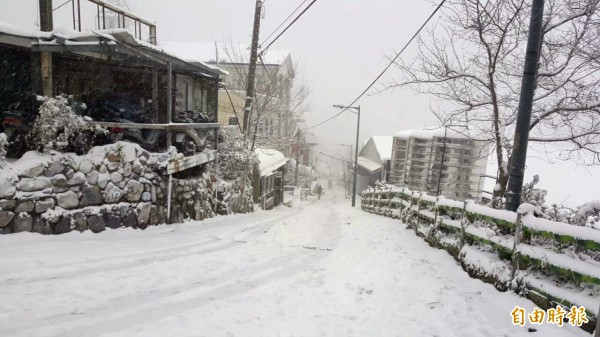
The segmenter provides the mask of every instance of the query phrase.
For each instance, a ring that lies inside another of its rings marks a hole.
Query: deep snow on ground
[[[252,214],[221,217],[199,222],[151,227],[145,230],[119,229],[96,234],[89,232],[50,236],[28,233],[0,236],[0,336],[359,336],[590,336],[577,328],[543,324],[533,333],[512,325],[510,313],[516,304],[531,311],[532,303],[511,293],[500,293],[491,286],[470,278],[447,252],[430,247],[398,221],[353,209],[342,194],[328,191],[321,200],[311,199],[293,207]]]

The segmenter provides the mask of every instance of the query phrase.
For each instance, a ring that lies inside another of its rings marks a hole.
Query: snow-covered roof
[[[443,138],[445,133],[447,138],[469,138],[466,136],[466,132],[462,131],[459,132],[451,129],[450,126],[446,131],[444,127],[439,128],[430,130],[417,129],[413,130],[406,130],[400,131],[395,133],[393,137],[406,139],[410,137],[422,139],[432,139],[435,137],[439,137]]]
[[[392,156],[393,136],[373,136],[371,137],[379,155],[381,160],[390,160]]]
[[[8,23],[2,22],[0,20],[0,33],[16,36],[36,38],[50,38],[52,33],[49,32],[31,31],[17,27]]]
[[[258,148],[254,150],[258,157],[259,163],[259,168],[261,176],[265,176],[271,174],[271,173],[287,163],[289,159],[286,158],[281,152],[271,149],[262,148]]]
[[[365,157],[359,156],[357,161],[358,165],[371,172],[371,173],[375,173],[375,172],[380,170],[384,167],[382,165]]]
[[[238,44],[232,44],[226,45],[218,43],[194,42],[160,41],[159,46],[166,51],[186,60],[199,60],[204,62],[217,63],[249,63],[250,55],[250,49],[248,45]],[[289,51],[269,50],[262,55],[263,63],[271,65],[282,65],[290,55]]]
[[[83,32],[79,32],[67,27],[57,27],[51,32],[47,32],[31,31],[19,28],[0,21],[0,41],[2,41],[2,36],[15,36],[20,38],[18,42],[10,40],[8,43],[15,43],[22,46],[30,47],[33,45],[63,45],[78,46],[97,45],[101,42],[110,45],[117,45],[121,44],[126,46],[143,49],[145,48],[170,58],[174,58],[189,64],[190,63],[200,67],[208,72],[217,73],[224,75],[229,74],[215,65],[206,64],[197,58],[187,58],[136,38],[126,29],[122,28],[99,30],[92,30]]]

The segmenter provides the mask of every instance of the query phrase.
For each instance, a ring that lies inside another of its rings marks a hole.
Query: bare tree
[[[498,162],[498,171],[495,195],[496,200],[504,196],[508,179],[508,171],[518,104],[531,2],[523,0],[452,0],[447,3],[438,22],[418,44],[418,54],[413,62],[397,62],[402,75],[399,79],[388,83],[384,88],[409,87],[421,93],[433,95],[443,101],[443,108],[434,109],[435,116],[444,124],[467,124],[475,138],[489,142]],[[600,165],[600,38],[599,0],[547,0],[543,28],[543,38],[538,73],[538,80],[530,128],[530,142],[535,142],[548,157],[571,160],[588,165]]]
[[[285,150],[291,144],[295,142],[294,135],[295,119],[301,119],[307,108],[307,99],[309,92],[308,88],[304,86],[293,86],[293,80],[299,70],[298,63],[292,65],[294,76],[283,76],[280,72],[280,65],[267,64],[259,57],[259,63],[257,67],[255,89],[255,96],[253,100],[250,130],[247,135],[251,141],[252,150],[257,146],[263,146],[281,150]],[[226,41],[219,50],[225,62],[218,65],[230,71],[227,81],[232,89],[231,94],[244,99],[248,68],[248,51],[237,45]]]

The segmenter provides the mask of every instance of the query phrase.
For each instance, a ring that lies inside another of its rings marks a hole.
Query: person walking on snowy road
[[[319,200],[320,200],[320,198],[323,192],[323,189],[321,185],[319,183],[316,188],[316,192]]]

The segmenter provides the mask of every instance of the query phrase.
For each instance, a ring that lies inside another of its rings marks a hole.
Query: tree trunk
[[[499,174],[496,180],[496,185],[494,189],[493,194],[493,200],[492,205],[494,208],[498,208],[502,207],[501,201],[505,194],[509,176],[502,166],[502,164],[498,164],[498,170]],[[498,186],[500,188],[495,188]]]

